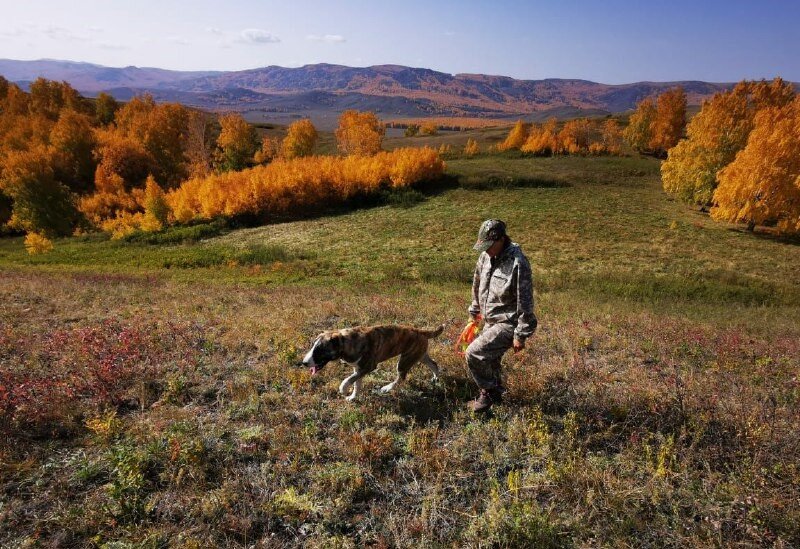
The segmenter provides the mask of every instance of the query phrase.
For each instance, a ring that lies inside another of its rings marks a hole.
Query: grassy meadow
[[[658,160],[635,157],[545,157],[483,154],[447,160],[447,180],[306,219],[289,219],[254,228],[216,222],[113,241],[96,234],[57,240],[51,253],[29,257],[20,238],[0,238],[0,362],[27,385],[4,410],[0,451],[0,546],[195,547],[700,547],[799,546],[800,542],[800,250],[797,243],[713,222],[704,214],[669,199],[661,189]],[[465,405],[477,393],[452,345],[467,318],[477,225],[487,217],[503,218],[532,263],[540,328],[523,352],[503,359],[510,396],[487,417],[475,418]],[[435,386],[422,366],[413,370],[408,384],[389,396],[376,393],[393,375],[388,363],[366,379],[360,401],[350,404],[336,392],[348,369],[333,362],[315,377],[293,366],[319,331],[379,322],[447,327],[430,351],[445,373]],[[496,142],[500,131],[461,132],[461,147],[469,134]],[[0,378],[0,398],[11,399]]]

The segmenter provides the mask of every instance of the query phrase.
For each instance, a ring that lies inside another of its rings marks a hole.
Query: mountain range
[[[520,80],[508,77],[479,74],[449,74],[428,69],[393,65],[381,65],[360,68],[329,64],[317,64],[294,68],[274,66],[238,71],[176,71],[153,68],[128,67],[116,68],[81,62],[50,60],[25,61],[0,59],[0,76],[24,86],[39,77],[68,82],[83,94],[92,95],[104,91],[122,100],[148,91],[159,101],[175,101],[205,109],[260,113],[265,120],[279,116],[306,116],[323,113],[335,113],[350,108],[376,111],[385,119],[414,116],[461,116],[497,118],[535,117],[547,112],[600,114],[622,112],[633,108],[639,100],[678,85],[685,89],[689,104],[696,104],[722,90],[729,89],[733,84],[696,81],[646,82],[612,85],[577,79]]]

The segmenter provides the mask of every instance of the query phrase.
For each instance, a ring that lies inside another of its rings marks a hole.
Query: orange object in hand
[[[481,329],[480,325],[481,319],[481,315],[476,315],[465,327],[461,333],[455,344],[455,350],[457,354],[463,357],[469,344],[477,337]]]

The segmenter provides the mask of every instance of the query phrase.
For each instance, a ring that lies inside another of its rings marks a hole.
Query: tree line
[[[259,135],[257,129],[234,112],[215,116],[174,103],[156,103],[150,95],[142,95],[122,104],[103,92],[93,100],[81,96],[68,83],[36,79],[27,92],[0,76],[0,230],[27,232],[29,248],[47,250],[49,238],[97,229],[117,231],[123,226],[155,231],[176,220],[166,198],[185,183],[281,161],[286,169],[292,160],[314,155],[319,134],[309,119],[300,120],[289,126],[283,139]],[[380,152],[385,129],[373,112],[346,111],[341,117],[336,132],[337,146],[343,155],[366,159]],[[427,153],[415,156],[409,153],[382,158],[383,164],[396,160],[400,166],[416,160],[431,165]],[[381,184],[394,184],[391,174],[404,168],[390,165]],[[302,169],[313,170],[308,162]]]
[[[686,128],[686,137],[670,149],[661,169],[664,189],[675,197],[708,210],[714,220],[746,224],[750,231],[757,225],[772,225],[785,234],[800,234],[800,100],[792,84],[777,78],[770,82],[742,81],[729,91],[719,93],[703,104],[699,113],[693,117]]]

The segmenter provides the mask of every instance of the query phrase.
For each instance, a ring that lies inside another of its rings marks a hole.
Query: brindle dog
[[[329,362],[338,359],[354,367],[354,373],[342,381],[339,388],[340,393],[345,394],[352,385],[353,389],[347,400],[351,401],[357,398],[363,376],[375,370],[379,363],[395,356],[400,355],[397,365],[397,378],[380,389],[383,393],[389,392],[405,379],[410,369],[420,361],[426,364],[432,372],[434,381],[438,379],[439,368],[435,361],[428,355],[428,340],[442,334],[444,325],[434,330],[425,330],[404,326],[385,325],[370,327],[357,327],[335,331],[326,331],[319,335],[311,348],[302,360],[302,365],[309,367],[313,376]]]

